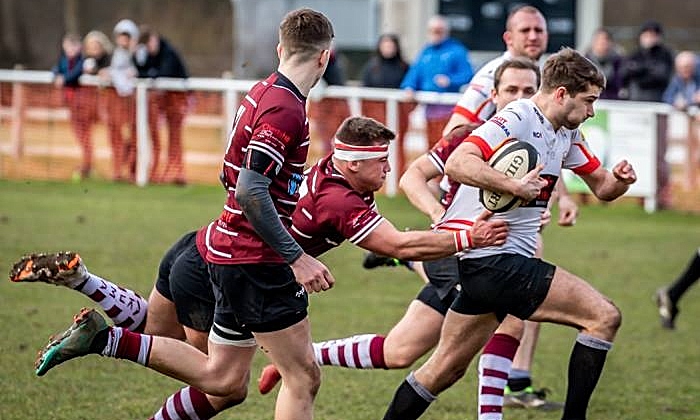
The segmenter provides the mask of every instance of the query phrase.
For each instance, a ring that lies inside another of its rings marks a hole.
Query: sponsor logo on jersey
[[[274,147],[278,147],[280,151],[284,152],[291,140],[291,136],[286,132],[282,129],[276,127],[268,123],[263,123],[260,129],[256,133],[255,137],[257,140],[264,141]]]
[[[533,131],[532,136],[537,139],[541,139],[542,137],[542,133],[540,132]]]
[[[368,209],[363,209],[350,216],[351,223],[353,230],[361,226],[366,223],[368,219],[372,217],[374,213],[371,208],[366,208]]]
[[[558,176],[549,174],[541,174],[540,177],[547,181],[547,185],[541,189],[539,195],[533,200],[527,203],[521,205],[521,207],[546,207],[550,199],[554,189],[556,183],[558,179]]]
[[[501,128],[502,130],[506,135],[506,136],[510,136],[511,134],[509,130],[506,126],[508,122],[508,120],[500,116],[494,116],[489,120]]]

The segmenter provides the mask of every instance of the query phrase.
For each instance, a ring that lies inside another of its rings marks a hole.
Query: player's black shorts
[[[174,303],[179,323],[183,325],[199,331],[208,332],[212,326],[215,302],[207,265],[196,247],[196,232],[190,232],[178,240],[167,252],[161,261],[155,286],[159,293]]]
[[[452,294],[455,287],[459,282],[459,258],[455,256],[451,256],[440,259],[431,261],[423,261],[423,268],[430,282],[433,285],[438,296],[442,300]]]
[[[458,295],[458,290],[454,287],[449,290],[447,296],[442,298],[439,296],[438,289],[431,283],[427,283],[421,290],[417,296],[416,299],[439,312],[444,316]]]
[[[228,265],[208,264],[216,300],[216,306],[214,318],[215,330],[222,327],[238,333],[249,332],[269,332],[282,330],[299,322],[307,316],[308,298],[307,294],[301,285],[297,283],[291,268],[285,264],[252,264]]]
[[[459,265],[461,290],[451,309],[463,314],[475,314],[495,313],[501,321],[508,313],[522,319],[528,319],[544,300],[549,290],[556,267],[537,258],[530,258],[516,254],[500,254],[500,255],[471,259],[466,258],[461,260]]]

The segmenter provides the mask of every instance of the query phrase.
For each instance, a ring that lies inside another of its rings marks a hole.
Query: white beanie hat
[[[138,40],[139,36],[139,30],[136,24],[132,20],[126,19],[122,19],[115,25],[113,33],[118,34],[126,33],[130,35],[131,39]]]

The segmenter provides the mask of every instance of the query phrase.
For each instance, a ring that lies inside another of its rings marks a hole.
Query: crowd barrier
[[[115,119],[136,122],[132,128],[118,127],[126,145],[117,150],[132,148],[135,155],[131,170],[132,181],[143,187],[154,180],[148,169],[154,160],[169,161],[168,150],[160,149],[154,157],[148,121],[156,117],[149,113],[149,97],[159,92],[186,92],[187,100],[182,134],[187,182],[217,182],[221,159],[235,112],[242,98],[255,81],[223,78],[157,79],[137,79],[132,108],[115,108],[109,105],[109,86],[96,76],[83,76],[80,83],[95,90],[95,95],[83,104],[85,114],[94,114],[94,118],[81,122],[72,117],[63,89],[53,87],[53,74],[45,71],[0,70],[0,177],[63,179],[73,175],[72,169],[81,154],[81,143],[76,140],[76,124],[91,124],[95,172],[108,175],[115,151],[110,146],[110,123],[118,112],[130,114]],[[597,116],[584,124],[584,130],[593,148],[608,166],[620,158],[628,158],[636,166],[640,181],[631,188],[628,195],[643,198],[647,210],[652,211],[658,206],[660,191],[668,181],[666,156],[672,151],[672,161],[685,169],[684,178],[691,187],[697,187],[697,129],[686,115],[672,112],[672,107],[662,104],[599,100],[596,106]],[[390,146],[390,163],[394,169],[389,175],[383,192],[395,196],[401,171],[412,158],[425,151],[427,143],[419,114],[422,104],[455,104],[461,95],[417,92],[410,106],[403,91],[349,86],[329,86],[316,88],[309,97],[309,115],[311,127],[312,160],[328,151],[334,127],[347,116],[370,113],[398,133],[401,140]],[[567,177],[567,182],[575,192],[587,192],[576,179]],[[405,117],[414,106],[418,106],[410,119]],[[161,141],[167,146],[167,137],[162,135]]]

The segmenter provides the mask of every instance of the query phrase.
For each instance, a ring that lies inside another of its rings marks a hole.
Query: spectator
[[[149,94],[148,115],[149,125],[152,147],[152,160],[149,178],[152,182],[165,182],[182,185],[186,183],[183,159],[182,140],[182,129],[187,106],[187,92],[179,90],[154,90]],[[135,53],[135,61],[139,76],[143,78],[153,78],[164,77],[186,79],[188,75],[184,62],[170,43],[154,30],[147,26],[142,26],[140,30],[139,45]],[[168,124],[168,149],[167,162],[162,173],[158,173],[161,147],[158,125],[161,112]]]
[[[681,51],[675,58],[675,73],[669,85],[663,95],[663,101],[674,106],[678,110],[685,111],[689,108],[700,104],[700,72],[697,67],[697,57],[693,52],[687,51]]]
[[[428,42],[410,67],[400,86],[412,96],[414,91],[451,92],[456,92],[472,78],[473,72],[469,59],[469,51],[463,44],[449,36],[449,23],[443,16],[434,16],[429,19],[428,26]],[[429,104],[425,108],[426,126],[426,133],[429,147],[433,146],[442,136],[442,129],[451,116],[453,105]]]
[[[350,114],[349,107],[346,98],[338,98],[324,97],[322,92],[319,99],[308,101],[308,117],[313,127],[315,133],[314,140],[319,142],[320,152],[323,156],[331,150],[331,144],[337,128]],[[330,52],[330,57],[328,65],[322,77],[326,86],[342,86],[346,84],[346,79],[345,70],[341,58],[336,50],[333,46]]]
[[[113,45],[107,36],[102,32],[94,30],[88,33],[83,40],[84,48],[83,74],[94,75],[104,75],[108,73],[106,69],[110,66],[111,55],[113,51]]]
[[[403,79],[407,72],[409,67],[402,56],[399,38],[394,34],[384,34],[379,37],[376,47],[375,53],[365,65],[362,71],[362,84],[367,87],[388,88],[399,88]]]
[[[107,89],[105,93],[107,100],[107,119],[108,131],[112,150],[113,172],[112,178],[116,181],[127,179],[134,180],[135,176],[136,141],[136,123],[134,91],[135,87],[135,79],[138,73],[133,62],[133,52],[139,37],[139,30],[135,23],[128,19],[122,19],[114,27],[113,34],[116,46],[114,50],[110,64],[109,75],[112,87]],[[124,131],[129,132],[129,137],[124,137]],[[125,166],[128,175],[124,175]]]
[[[606,77],[607,82],[605,88],[601,93],[600,99],[619,99],[619,94],[622,87],[622,74],[621,74],[623,59],[622,55],[618,53],[617,48],[611,33],[607,30],[603,28],[599,28],[594,34],[592,38],[590,47],[586,53],[586,57],[592,61],[599,67]]]
[[[69,104],[71,124],[81,149],[81,163],[73,174],[73,180],[80,180],[91,176],[93,165],[93,142],[91,137],[92,129],[98,118],[98,92],[96,86],[82,86],[79,81],[81,75],[86,74],[97,75],[99,71],[108,65],[112,47],[107,37],[99,31],[92,31],[85,36],[81,47],[79,36],[70,34],[65,36],[63,40],[63,53],[53,71],[56,76],[54,83],[57,87],[67,87],[65,98]]]
[[[663,29],[661,24],[655,21],[647,21],[640,28],[638,49],[626,60],[623,69],[623,84],[626,89],[627,98],[631,100],[661,102],[663,93],[668,85],[673,69],[673,53],[662,43]]]
[[[375,53],[364,66],[362,72],[362,85],[368,87],[398,89],[408,70],[409,66],[402,56],[399,38],[394,34],[383,34],[378,39]],[[416,105],[411,102],[400,102],[399,105],[397,142],[398,156],[396,169],[399,173],[403,172],[405,160],[403,152],[404,137],[409,125],[409,115]],[[362,100],[362,111],[363,115],[373,118],[386,124],[386,106],[384,101],[368,100]]]

